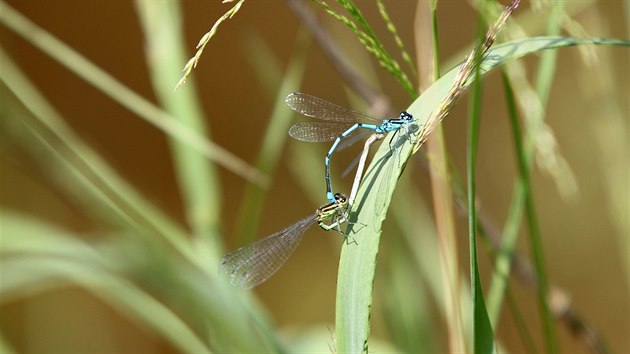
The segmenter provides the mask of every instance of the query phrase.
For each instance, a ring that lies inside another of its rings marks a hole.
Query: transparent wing
[[[335,139],[349,128],[353,124],[338,124],[332,123],[310,122],[304,122],[293,125],[288,131],[290,136],[298,140],[309,142],[327,142]]]
[[[221,272],[230,276],[230,281],[233,286],[245,288],[252,288],[270,278],[286,261],[296,248],[307,229],[317,222],[318,214],[314,214],[305,218],[286,228],[278,232],[228,254],[222,258],[220,266]]]
[[[293,110],[305,116],[318,119],[342,122],[354,122],[364,120],[375,122],[382,122],[382,120],[377,119],[365,114],[342,107],[320,98],[303,93],[295,92],[288,95],[285,99],[286,104]]]
[[[309,142],[326,142],[334,140],[347,130],[351,125],[347,124],[323,123],[319,122],[302,122],[294,125],[288,130],[289,135],[297,140]],[[358,129],[342,140],[337,147],[336,151],[341,151],[364,139],[368,136],[374,133],[374,130],[368,129]]]

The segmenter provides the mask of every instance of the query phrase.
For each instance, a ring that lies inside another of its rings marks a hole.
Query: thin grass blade
[[[310,41],[305,31],[299,31],[296,37],[296,48],[284,75],[275,77],[276,82],[280,82],[280,86],[270,93],[275,92],[275,98],[271,97],[274,101],[269,123],[266,129],[256,162],[256,168],[268,175],[273,175],[286,143],[287,137],[286,131],[291,123],[293,115],[286,107],[284,101],[284,95],[289,91],[300,86],[303,78]],[[250,184],[247,188],[241,204],[237,225],[237,245],[241,246],[250,243],[255,240],[268,190],[256,184]],[[266,80],[262,75],[263,71],[268,75],[272,75],[267,71],[268,67],[256,67],[271,63],[273,67],[280,66],[279,60],[271,55],[271,50],[261,50],[262,54],[268,53],[262,62],[258,61],[264,58],[256,58],[256,63],[253,63],[261,81]],[[272,82],[262,82],[263,86],[271,86]],[[256,47],[263,47],[262,42]]]
[[[196,332],[171,309],[134,283],[124,278],[118,263],[102,254],[95,248],[82,241],[48,225],[11,211],[2,210],[2,240],[0,251],[0,273],[2,280],[0,291],[0,299],[4,302],[15,300],[67,285],[71,283],[81,286],[114,307],[120,309],[120,313],[134,320],[140,320],[158,333],[180,350],[187,353],[207,353],[212,352]]]
[[[482,85],[477,71],[475,75],[472,91],[469,125],[468,142],[467,153],[468,151],[467,166],[468,204],[468,228],[469,236],[471,293],[473,310],[473,345],[474,353],[491,353],[496,352],[493,331],[487,309],[486,308],[479,269],[477,251],[477,233],[476,192],[476,177],[475,175],[481,116],[482,92]]]
[[[151,73],[150,77],[156,95],[164,109],[184,125],[201,136],[209,136],[206,121],[196,88],[192,83],[174,93],[172,89],[172,83],[177,81],[181,73],[179,69],[185,61],[184,36],[181,24],[182,15],[179,2],[159,2],[135,1],[136,7],[144,33],[147,66]],[[170,144],[178,184],[185,206],[186,214],[194,235],[210,245],[211,256],[209,262],[216,262],[222,249],[222,240],[218,232],[221,222],[220,218],[221,192],[220,183],[215,165],[196,150],[170,135]]]

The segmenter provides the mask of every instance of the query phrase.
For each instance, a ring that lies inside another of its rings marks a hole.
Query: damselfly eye
[[[409,113],[405,111],[403,111],[400,113],[400,117],[401,119],[410,121],[413,120],[413,116]]]
[[[334,196],[336,202],[341,203],[345,203],[347,199],[344,195],[340,193],[336,193]]]

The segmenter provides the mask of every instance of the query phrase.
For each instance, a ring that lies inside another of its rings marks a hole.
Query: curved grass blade
[[[376,204],[375,209],[376,215],[386,213],[389,204],[384,202],[390,194],[390,188],[395,185],[400,175],[394,175],[393,170],[402,170],[407,159],[402,157],[403,148],[402,147],[407,141],[415,142],[414,133],[420,130],[420,126],[416,124],[411,124],[400,130],[396,133],[391,135],[390,139],[385,143],[389,148],[389,154],[386,154],[383,158],[383,164],[381,168],[383,175],[382,181],[377,187],[378,194],[377,201],[383,201]]]
[[[336,332],[337,348],[339,352],[358,352],[367,351],[369,331],[369,320],[371,308],[373,283],[382,225],[398,178],[402,172],[406,161],[413,152],[413,145],[408,140],[401,142],[400,150],[401,163],[392,165],[390,181],[383,181],[382,168],[383,159],[391,152],[388,144],[381,144],[369,167],[357,196],[357,200],[352,208],[351,217],[356,224],[369,224],[373,226],[354,229],[349,225],[347,233],[360,242],[344,246],[342,250],[339,269],[337,295]],[[600,38],[536,37],[509,42],[490,49],[480,66],[480,76],[508,61],[547,49],[554,49],[579,45],[599,45],[630,46],[630,41]],[[431,115],[436,112],[443,99],[447,96],[455,80],[461,66],[457,66],[444,75],[411,104],[407,111],[414,116],[416,125],[424,127]],[[389,188],[387,194],[375,192],[370,193],[374,186],[385,182]],[[375,208],[377,202],[382,204],[383,210],[377,214]]]
[[[170,307],[139,286],[136,282],[128,280],[122,271],[125,267],[110,256],[111,245],[105,248],[95,247],[79,239],[68,232],[14,211],[2,209],[2,241],[0,245],[0,265],[2,284],[0,288],[0,305],[61,287],[67,287],[69,283],[81,286],[119,311],[121,315],[140,322],[160,335],[183,353],[209,353],[211,350],[200,334],[196,332],[194,326],[186,321]]]

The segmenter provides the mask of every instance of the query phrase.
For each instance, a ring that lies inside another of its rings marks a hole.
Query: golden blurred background
[[[560,153],[574,177],[575,192],[566,180],[535,167],[532,179],[550,283],[570,294],[572,308],[601,335],[611,352],[630,352],[628,181],[628,50],[623,48],[591,47],[560,49],[545,116]],[[261,74],[274,78],[286,71],[305,33],[286,1],[248,0],[233,18],[223,23],[210,41],[186,85],[195,87],[212,141],[254,166],[276,97],[300,90],[348,107],[357,102],[316,42],[308,42],[302,83],[286,92],[275,92],[281,83],[271,80],[272,86],[260,81]],[[1,47],[61,115],[71,129],[149,201],[185,229],[189,229],[167,136],[47,55],[3,24],[0,28]],[[177,352],[182,350],[142,321],[128,315],[77,284],[33,290],[22,296],[3,300],[0,315],[3,341],[19,353]],[[7,4],[143,97],[159,105],[145,57],[146,45],[136,3],[129,1],[60,1],[10,0]],[[0,201],[4,213],[25,215],[92,243],[116,234],[116,230],[93,214],[67,190],[60,189],[49,160],[24,144],[17,109],[2,109]],[[255,290],[275,326],[295,341],[308,330],[334,327],[337,262],[341,246],[340,239],[312,229],[289,261],[273,278]],[[484,212],[501,230],[514,188],[516,165],[500,75],[492,72],[484,81],[483,115],[477,171],[478,195]],[[323,160],[326,144],[307,146],[287,138],[276,169],[272,172],[257,236],[270,234],[311,213],[320,204],[312,195],[324,197],[323,161],[306,171],[295,165],[303,149],[317,149]],[[566,2],[571,30],[591,37],[628,38],[628,2],[610,1]],[[438,10],[440,55],[444,63],[460,61],[472,42],[477,14],[467,2],[441,1]],[[402,89],[366,55],[355,37],[316,6],[310,7],[360,70],[390,99],[395,110],[404,110],[411,102]],[[248,181],[218,166],[221,231],[228,251],[237,247],[240,214]],[[193,55],[196,43],[233,4],[191,0],[178,2],[188,58]],[[387,284],[378,278],[393,266],[398,230],[386,220],[379,256],[371,336],[388,341],[390,337],[378,299],[388,296]],[[466,171],[466,94],[444,124],[448,150],[458,171]],[[413,56],[417,1],[387,1],[388,12]],[[535,295],[517,279],[510,280],[511,290],[538,347],[542,349]],[[544,35],[547,10],[524,2],[513,17],[529,36]],[[526,351],[514,320],[504,309],[497,335],[503,347],[512,352]],[[403,175],[420,189],[430,223],[431,199],[428,173],[415,158]],[[388,48],[395,48],[373,2],[357,2]],[[587,346],[558,321],[556,326],[563,352],[589,352]],[[431,299],[428,303],[436,350],[446,350],[444,326]],[[457,227],[462,274],[468,275],[466,218],[459,218]],[[356,154],[346,151],[336,155],[332,171],[338,176]],[[487,253],[479,247],[485,285],[491,271]],[[539,59],[534,55],[522,60],[531,80]],[[14,100],[13,95],[2,85],[0,106]],[[421,286],[409,286],[412,297],[426,298]],[[0,226],[2,240],[21,237]],[[148,268],[143,276],[160,276],[160,267]],[[528,243],[522,238],[518,250],[527,256]],[[349,191],[351,177],[336,183]],[[279,60],[277,67],[264,60],[270,54]],[[331,335],[324,332],[324,353]],[[1,268],[0,286],[7,275]],[[127,256],[134,258],[132,245]]]

